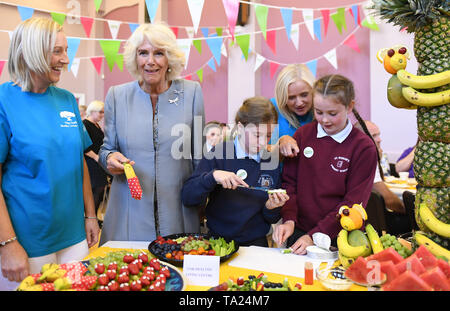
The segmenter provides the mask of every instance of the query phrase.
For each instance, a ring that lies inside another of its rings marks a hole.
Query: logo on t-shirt
[[[350,161],[349,159],[341,156],[336,156],[335,158],[334,156],[332,163],[331,162],[331,167],[334,171],[339,172],[344,172],[348,171],[348,169]]]
[[[274,182],[272,176],[264,174],[262,175],[260,175],[258,182],[259,185],[264,188],[271,188],[274,184]]]
[[[71,118],[75,118],[75,114],[73,112],[67,111],[61,111],[60,114],[59,114],[62,119],[61,127],[77,127],[78,125],[78,124],[76,120]]]

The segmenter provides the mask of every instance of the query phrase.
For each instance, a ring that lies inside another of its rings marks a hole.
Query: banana
[[[344,268],[348,268],[355,260],[354,258],[350,258],[345,256],[340,252],[338,252],[338,256],[340,263]]]
[[[22,281],[17,289],[19,291],[24,291],[28,288],[36,284],[35,281],[35,280],[32,276],[28,276],[23,280]]]
[[[375,254],[376,253],[383,251],[384,248],[378,234],[374,228],[371,224],[366,224],[365,229],[371,245],[373,253]]]
[[[362,256],[364,257],[370,255],[371,252],[370,245],[352,246],[348,243],[348,231],[343,229],[338,233],[337,243],[339,251],[340,252],[346,257],[355,258]]]
[[[55,265],[49,267],[45,269],[45,270],[42,274],[38,279],[38,282],[42,282],[56,279],[55,277],[54,279],[54,274],[55,274],[59,266],[60,265],[55,264]]]
[[[432,93],[423,93],[416,90],[411,87],[405,87],[402,89],[402,93],[405,99],[414,105],[428,107],[438,106],[450,103],[450,89],[444,91]]]
[[[446,258],[448,262],[449,260],[450,262],[450,251],[444,248],[433,241],[420,232],[416,232],[414,235],[415,241],[420,245],[424,245],[431,253],[437,257],[441,256]]]
[[[41,268],[41,273],[43,273],[51,269],[56,269],[60,266],[58,264],[54,263],[46,263],[48,264],[44,264]]]
[[[425,203],[421,203],[419,206],[419,214],[422,221],[430,230],[436,233],[441,236],[448,238],[450,237],[450,224],[445,224],[447,223],[442,222],[435,217],[431,210],[427,207]]]
[[[54,282],[55,290],[58,291],[64,290],[71,289],[72,284],[69,280],[69,279],[65,277],[63,277],[56,279]]]
[[[401,83],[410,87],[418,89],[422,89],[433,88],[445,85],[450,83],[450,70],[435,74],[431,75],[419,76],[412,74],[408,72],[403,69],[397,71],[397,76]]]
[[[56,269],[55,271],[47,276],[46,279],[47,282],[53,282],[58,279],[64,277],[64,276],[67,272],[66,270],[60,269]]]

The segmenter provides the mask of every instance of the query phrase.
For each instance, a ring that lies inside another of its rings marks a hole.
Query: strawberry
[[[83,290],[88,290],[92,289],[95,285],[97,281],[98,277],[96,276],[81,276],[80,280],[72,284],[72,289]]]
[[[115,262],[110,263],[108,266],[107,270],[112,270],[117,271],[118,267],[118,266],[117,262],[113,261]]]
[[[302,288],[302,284],[298,282],[294,285],[298,290],[301,290]]]
[[[169,278],[170,276],[170,271],[167,266],[165,266],[161,268],[160,273],[160,274],[165,275],[166,278]]]
[[[106,273],[106,274],[110,281],[111,280],[112,280],[116,278],[116,270],[108,270]]]
[[[135,263],[139,266],[138,267],[140,271],[143,267],[143,263],[142,260],[138,259],[137,259],[133,262]]]
[[[138,259],[140,259],[144,265],[145,264],[147,263],[149,259],[147,254],[143,252],[138,255]]]
[[[123,260],[123,262],[128,264],[135,260],[135,259],[132,255],[128,253],[129,254],[124,255]]]
[[[119,283],[118,283],[114,280],[112,280],[112,281],[108,283],[108,287],[110,291],[118,291],[119,289]]]
[[[133,262],[133,263],[128,264],[128,269],[131,275],[137,275],[140,271],[138,265],[138,264]]]
[[[155,272],[153,271],[151,271],[145,272],[145,270],[143,275],[147,276],[150,281],[151,281],[155,280],[156,276]]]
[[[120,291],[130,291],[130,285],[127,283],[122,283],[121,285],[120,283],[119,290]]]
[[[159,271],[161,267],[160,268],[160,264],[159,261],[155,258],[154,258],[150,260],[149,265],[155,269],[155,270]]]
[[[99,285],[104,286],[106,286],[109,282],[110,281],[108,276],[106,274],[102,274],[98,277],[98,281]]]
[[[102,263],[97,263],[95,266],[95,272],[100,275],[101,274],[103,274],[105,270],[105,265]]]
[[[125,266],[121,266],[121,268],[119,270],[119,275],[125,273],[128,275],[129,275],[129,272],[128,267],[126,264]]]
[[[236,284],[237,282],[237,286],[238,284],[240,286],[244,284],[244,278],[243,277],[239,277],[237,280]]]
[[[120,274],[118,278],[118,282],[121,283],[127,283],[129,282],[129,278],[128,274],[124,272],[125,273]]]
[[[130,285],[130,290],[133,291],[140,291],[142,288],[141,282],[138,279],[137,281],[133,281]]]
[[[146,274],[150,272],[153,272],[154,274],[155,270],[153,267],[147,266],[146,266],[143,271],[144,274]]]
[[[52,283],[42,283],[40,284],[41,286],[43,291],[54,291],[55,289],[54,284]]]
[[[103,286],[103,285],[99,287],[98,286],[97,291],[109,291],[109,288],[107,286]]]
[[[149,278],[147,277],[149,276],[144,275],[139,279],[143,287],[145,287],[149,286],[151,282]]]

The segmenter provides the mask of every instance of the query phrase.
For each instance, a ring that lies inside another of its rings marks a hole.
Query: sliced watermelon
[[[372,260],[377,260],[381,262],[386,261],[392,261],[395,265],[403,260],[403,258],[394,248],[390,247],[388,247],[382,251],[374,254],[367,257],[365,258],[369,261]]]
[[[423,280],[436,291],[450,291],[450,284],[447,280],[446,276],[438,266],[435,266],[437,267],[431,269],[420,275],[420,278]]]
[[[421,262],[425,268],[426,269],[431,269],[437,266],[437,262],[438,262],[437,258],[423,245],[418,246],[420,247],[410,256],[417,256],[417,257]]]
[[[385,291],[430,291],[433,289],[429,285],[412,271],[406,271],[400,275],[394,280],[388,284],[383,286],[382,289]]]
[[[396,278],[397,278],[399,274],[393,262],[391,261],[384,261],[380,263],[380,267],[381,271],[387,275],[387,279],[385,285],[389,284],[392,281]]]
[[[93,288],[96,284],[98,277],[94,275],[90,275],[92,276],[81,276],[81,278],[79,280],[72,284],[72,289],[87,290],[89,290]]]
[[[366,260],[362,256],[358,257],[354,263],[353,263],[346,269],[345,274],[346,277],[355,283],[365,286],[383,284],[386,280],[386,274],[382,272],[380,267],[378,272],[374,269],[377,267],[373,267],[367,260]]]
[[[419,259],[415,256],[410,256],[394,266],[396,268],[398,273],[401,274],[407,270],[409,263],[410,267],[411,271],[412,271],[418,275],[419,275],[425,272],[426,270],[425,268]]]
[[[442,271],[446,276],[450,283],[450,264],[444,260],[443,259],[439,259],[437,265]]]

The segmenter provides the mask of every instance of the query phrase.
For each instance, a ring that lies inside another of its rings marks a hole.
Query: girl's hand
[[[279,149],[281,154],[285,157],[294,157],[298,155],[299,151],[300,151],[296,140],[292,137],[288,135],[283,135],[279,140]]]
[[[269,199],[267,200],[265,205],[267,209],[274,209],[284,205],[286,201],[290,200],[289,199],[289,197],[287,194],[283,193],[271,193],[273,194],[269,194]]]
[[[122,163],[131,163],[129,164],[134,166],[135,162],[130,160],[124,156],[124,155],[119,152],[114,152],[107,156],[107,168],[112,174],[116,175],[123,174],[124,172],[124,168]]]
[[[295,254],[302,255],[306,254],[306,247],[312,245],[314,245],[312,238],[307,234],[306,234],[302,236],[290,247],[294,252]]]
[[[29,269],[28,256],[26,252],[17,240],[2,247],[1,256],[1,271],[4,277],[10,281],[21,282],[29,273]]]
[[[288,220],[288,221],[275,227],[272,235],[272,239],[280,246],[284,244],[288,238],[292,235],[294,231],[295,225],[294,221],[290,220]]]
[[[244,186],[245,187],[250,187],[243,181],[244,180],[235,174],[235,173],[227,171],[219,170],[215,170],[213,173],[213,177],[215,178],[216,182],[220,184],[226,189],[235,189],[240,185]]]

